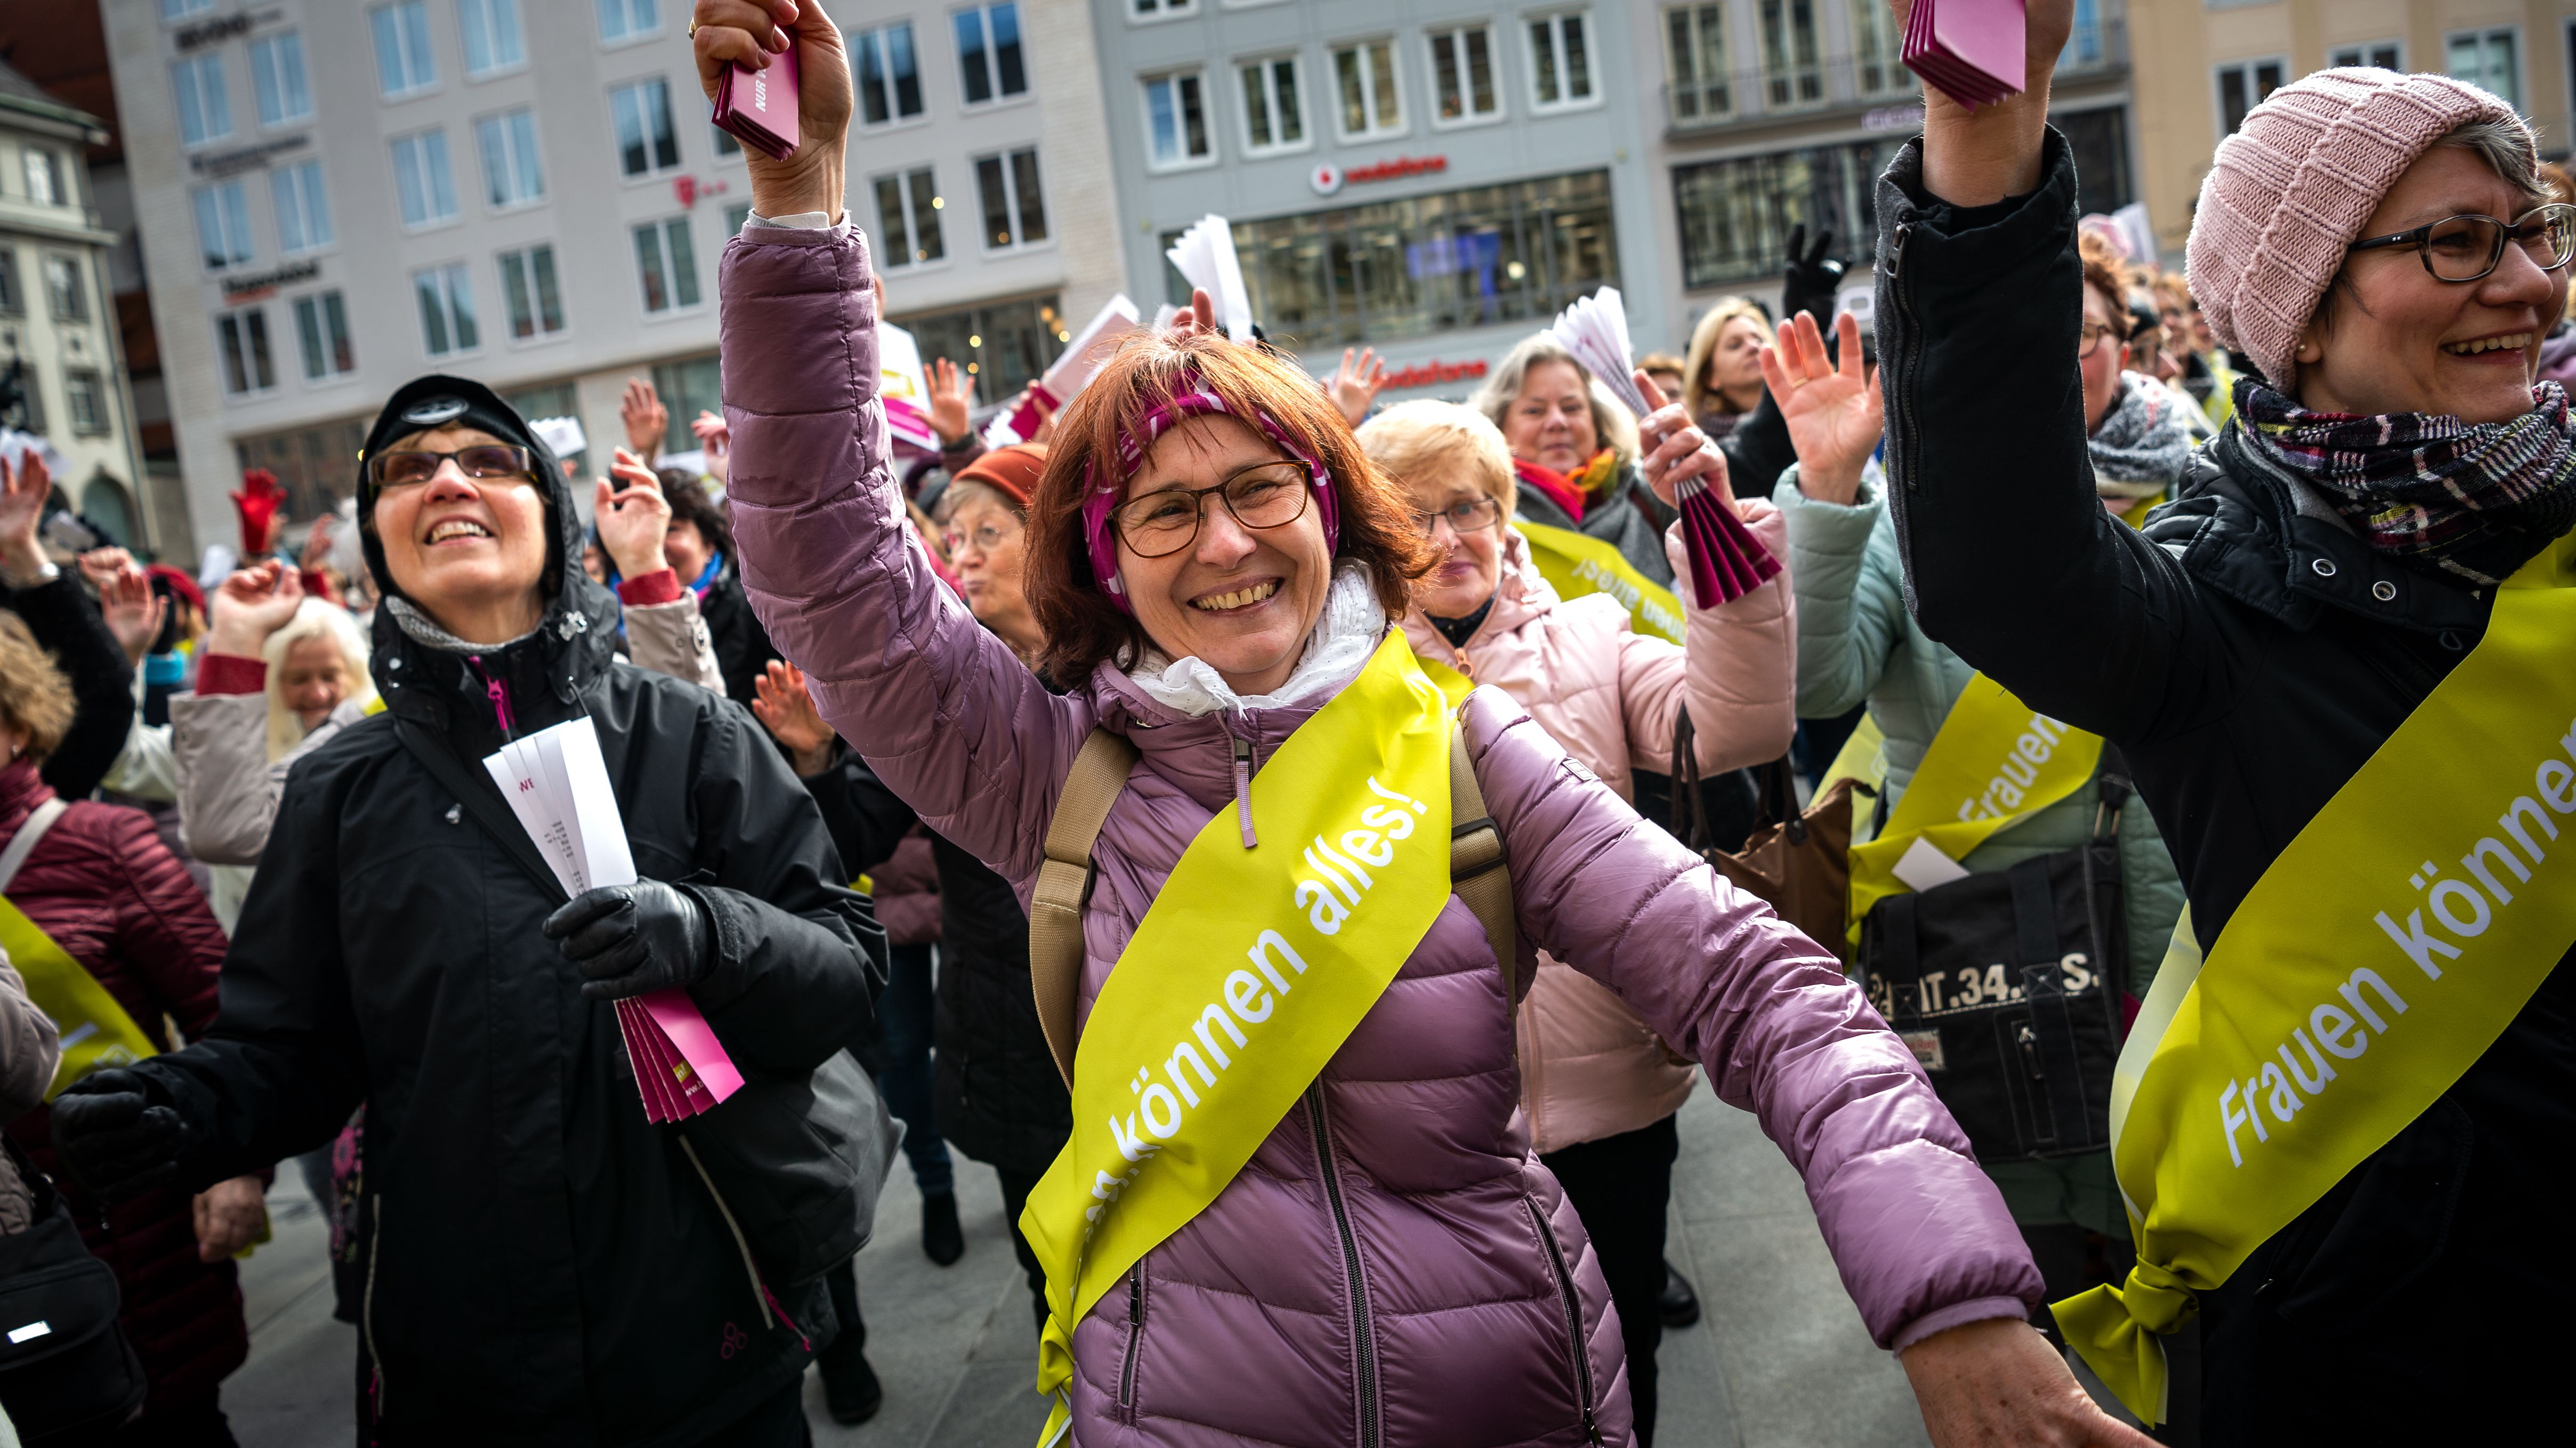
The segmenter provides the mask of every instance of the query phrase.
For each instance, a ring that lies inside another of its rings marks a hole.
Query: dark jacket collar
[[[510,693],[515,734],[523,734],[572,716],[580,697],[594,687],[612,664],[618,610],[613,594],[576,571],[563,594],[550,604],[537,631],[528,637],[479,656],[480,664],[469,668],[466,657],[419,642],[399,625],[390,608],[379,608],[374,621],[370,670],[389,713],[439,730],[474,737],[495,726],[486,690],[488,681],[497,678]]]

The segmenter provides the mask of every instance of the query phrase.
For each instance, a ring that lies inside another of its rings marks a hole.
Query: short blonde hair
[[[1720,299],[1695,324],[1683,373],[1685,410],[1695,421],[1706,408],[1709,391],[1705,381],[1719,340],[1729,322],[1740,317],[1753,321],[1766,345],[1776,341],[1772,326],[1759,305],[1747,297],[1733,296]]]
[[[74,721],[76,709],[70,683],[51,656],[41,649],[22,619],[13,612],[0,610],[0,718],[30,734],[22,756],[41,763],[58,748]]]
[[[1556,361],[1572,367],[1585,383],[1598,446],[1612,449],[1623,469],[1636,463],[1640,450],[1637,421],[1551,333],[1541,331],[1515,346],[1467,404],[1482,414],[1499,429],[1526,381],[1526,373],[1533,367]]]
[[[294,750],[308,732],[286,700],[284,674],[287,659],[295,644],[318,638],[333,644],[341,659],[344,679],[343,701],[369,705],[377,697],[369,672],[368,642],[344,608],[318,597],[306,597],[290,621],[267,639],[261,653],[267,667],[265,691],[267,700],[267,754],[272,763]]]
[[[1512,456],[1499,428],[1484,414],[1461,404],[1417,398],[1388,406],[1355,433],[1366,456],[1401,483],[1410,484],[1417,475],[1435,474],[1451,468],[1463,472],[1498,503],[1506,520],[1516,509],[1516,481]]]

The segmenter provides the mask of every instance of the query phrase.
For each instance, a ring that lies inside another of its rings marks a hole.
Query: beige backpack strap
[[[1092,881],[1091,851],[1110,809],[1123,790],[1139,753],[1123,736],[1095,728],[1081,747],[1065,780],[1044,845],[1044,854],[1029,908],[1029,966],[1035,1003],[1042,1030],[1063,1079],[1071,1086],[1075,1049],[1074,1028],[1079,976],[1084,957],[1082,917]]]
[[[1515,911],[1504,843],[1486,807],[1468,755],[1462,724],[1453,728],[1450,757],[1453,828],[1451,863],[1453,891],[1466,903],[1482,925],[1506,979],[1508,1001],[1516,1008],[1526,984],[1518,978]]]

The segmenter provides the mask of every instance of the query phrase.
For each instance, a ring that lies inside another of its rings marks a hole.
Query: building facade
[[[0,422],[43,435],[59,449],[65,464],[54,482],[67,501],[121,545],[148,551],[160,541],[148,497],[107,275],[107,259],[117,235],[102,223],[85,161],[85,149],[107,135],[99,119],[57,102],[24,76],[0,64]]]
[[[1631,87],[1642,7],[1615,3],[1499,4],[1486,0],[1098,0],[1093,12],[1127,291],[1145,309],[1187,294],[1162,252],[1179,231],[1210,212],[1229,218],[1256,320],[1313,372],[1329,376],[1346,346],[1374,346],[1394,373],[1387,396],[1463,396],[1502,354],[1569,302],[1607,283],[1621,287],[1639,348],[1671,345],[1676,331],[1646,162],[1648,136]]]
[[[2239,0],[2129,0],[2135,22],[2143,192],[2161,251],[2169,264],[2180,264],[2194,204],[2215,147],[2270,90],[2319,68],[2348,65],[2443,72],[2476,82],[2515,104],[2539,131],[2543,155],[2564,160],[2576,142],[2576,0]]]
[[[719,404],[715,267],[751,199],[739,144],[710,125],[677,0],[102,0],[179,461],[199,538],[234,537],[228,494],[244,466],[270,467],[290,492],[289,514],[309,518],[351,490],[362,432],[385,396],[413,375],[447,370],[488,382],[529,415],[576,415],[591,442],[590,471],[623,436],[618,403],[628,377],[651,377],[672,417],[668,449],[691,448],[686,421]],[[850,212],[894,259],[880,199],[895,200],[910,261],[886,272],[892,312],[924,328],[924,352],[1007,374],[1050,355],[1039,316],[1115,290],[1079,264],[1111,250],[1077,235],[1107,215],[1055,175],[1051,127],[1080,124],[1093,66],[1035,66],[1036,46],[1059,46],[1079,62],[1088,20],[1076,0],[998,0],[961,8],[834,0],[826,8],[853,39],[862,110],[850,140]]]

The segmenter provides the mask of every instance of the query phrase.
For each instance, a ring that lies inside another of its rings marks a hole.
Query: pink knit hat
[[[2249,355],[2274,387],[2294,387],[2298,338],[2372,212],[2409,166],[2446,133],[2473,120],[2513,121],[2536,156],[2536,144],[2510,104],[2486,90],[2447,76],[2340,67],[2313,73],[2275,91],[2247,114],[2240,130],[2220,142],[2202,188],[2187,245],[2187,280],[2218,342]]]

